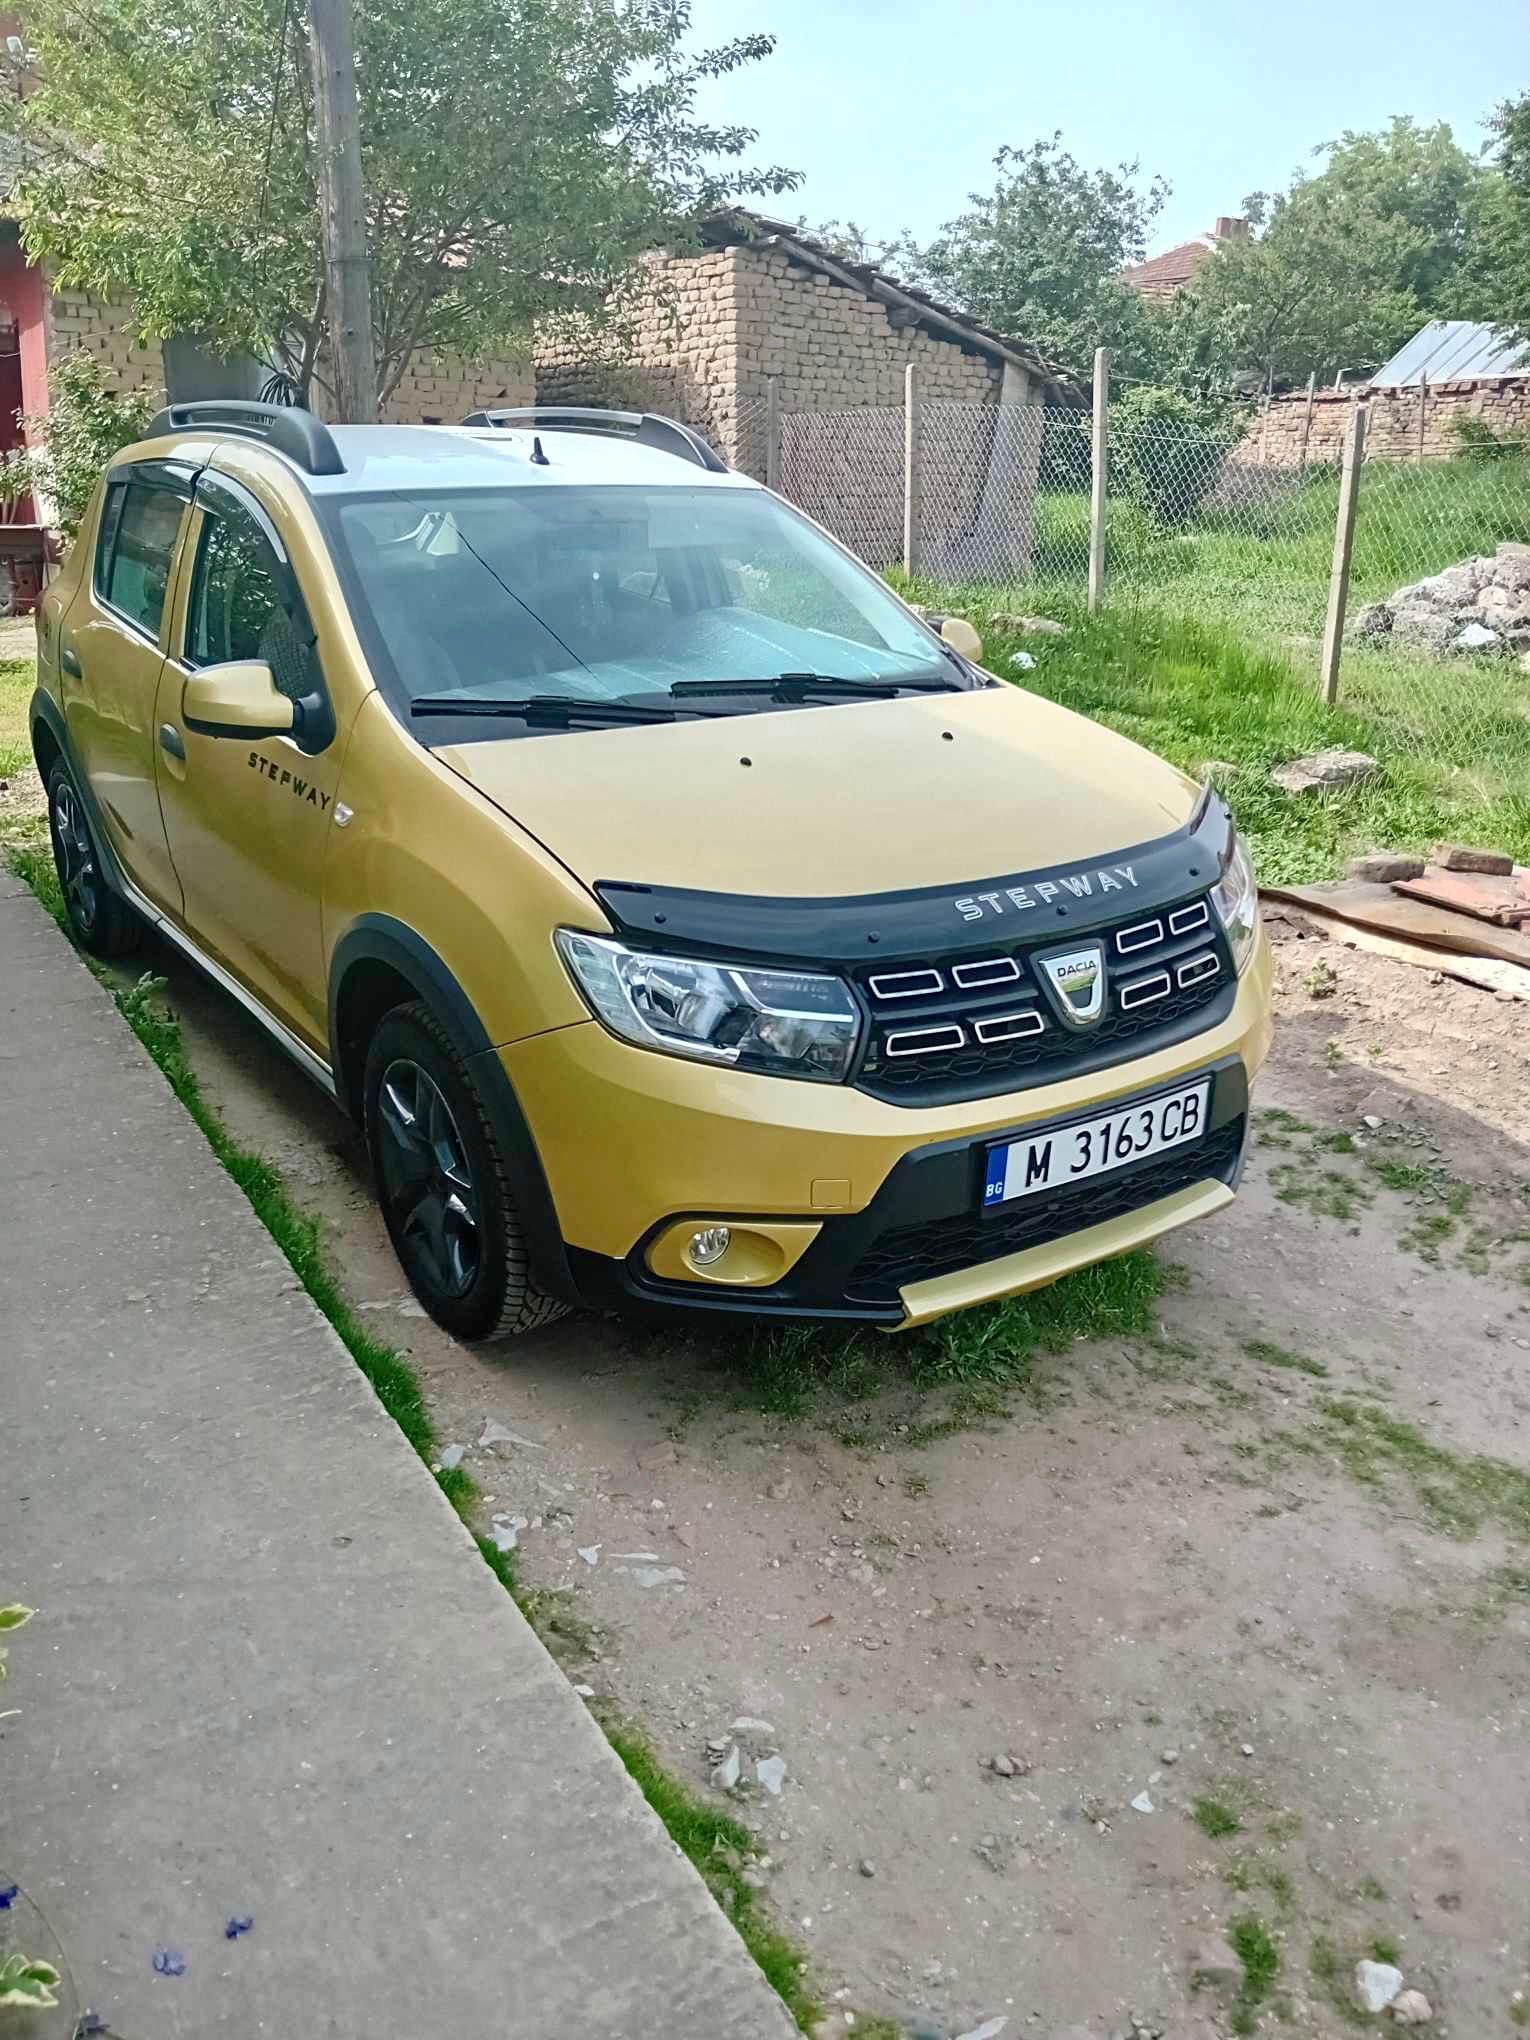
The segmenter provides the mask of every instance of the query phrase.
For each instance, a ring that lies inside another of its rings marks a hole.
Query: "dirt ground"
[[[571,1677],[636,1718],[674,1772],[700,1786],[739,1747],[738,1807],[770,1851],[763,1875],[780,1918],[805,1948],[840,2032],[849,2007],[893,2017],[908,2035],[1197,2036],[1255,2029],[1328,2036],[1371,2023],[1350,1998],[1356,1958],[1385,1954],[1430,2001],[1436,2034],[1509,2035],[1530,2011],[1530,1817],[1525,1759],[1530,1658],[1530,1030],[1527,1009],[1276,923],[1282,1019],[1243,1193],[1229,1212],[1164,1246],[1174,1276],[1155,1335],[1045,1357],[1006,1410],[948,1432],[903,1401],[791,1418],[758,1410],[734,1334],[698,1344],[580,1316],[499,1355],[459,1347],[417,1312],[391,1255],[352,1135],[234,1007],[156,950],[207,1092],[238,1136],[276,1162],[326,1225],[350,1294],[421,1369],[441,1438],[461,1446],[530,1582],[558,1595]],[[1280,1960],[1265,2005],[1192,1974],[1260,1941]],[[777,1795],[751,1773],[773,1754],[785,1763]]]

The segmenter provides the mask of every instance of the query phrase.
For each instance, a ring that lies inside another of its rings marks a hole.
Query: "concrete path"
[[[57,1926],[86,2004],[135,2040],[280,2035],[282,2040],[780,2040],[795,2027],[408,1446],[112,1005],[30,896],[0,872],[0,1591],[41,1611],[13,1640],[4,1703],[22,1711],[0,1727],[0,1887],[16,1879]],[[184,1957],[183,1975],[156,1973],[157,1950]],[[249,1933],[225,1939],[230,1916],[254,1917]]]

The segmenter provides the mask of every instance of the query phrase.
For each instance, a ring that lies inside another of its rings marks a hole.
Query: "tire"
[[[116,895],[107,882],[89,820],[69,766],[61,757],[54,764],[47,781],[49,825],[54,861],[70,927],[79,945],[100,958],[116,958],[138,948],[144,936],[144,923],[137,913]]]
[[[387,1012],[368,1045],[364,1076],[364,1129],[379,1202],[397,1256],[420,1303],[437,1323],[460,1339],[475,1341],[505,1339],[538,1329],[561,1317],[568,1307],[540,1290],[532,1280],[527,1243],[503,1158],[498,1149],[477,1083],[450,1035],[427,1004],[416,1002]]]

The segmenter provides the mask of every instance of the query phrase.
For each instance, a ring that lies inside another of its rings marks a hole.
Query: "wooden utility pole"
[[[922,520],[921,423],[921,402],[917,367],[910,362],[905,371],[904,521],[903,540],[904,570],[912,578],[917,573]]]
[[[1088,608],[1091,613],[1098,611],[1103,598],[1105,573],[1105,529],[1108,468],[1108,437],[1107,433],[1110,349],[1097,348],[1094,359],[1091,458],[1091,489],[1088,573]]]
[[[327,280],[331,367],[336,422],[373,424],[378,418],[377,380],[372,337],[370,286],[353,33],[350,0],[308,0],[310,70],[315,111],[320,211]]]
[[[1307,464],[1315,398],[1316,374],[1315,370],[1309,374],[1303,423],[1300,458],[1300,468],[1304,471]]]
[[[1332,707],[1336,702],[1361,467],[1363,462],[1367,414],[1364,404],[1354,404],[1350,431],[1344,450],[1326,622],[1320,661],[1320,676],[1324,703]]]

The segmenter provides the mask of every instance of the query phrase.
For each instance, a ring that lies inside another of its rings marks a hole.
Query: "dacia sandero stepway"
[[[476,414],[461,427],[327,427],[305,412],[258,405],[175,405],[112,464],[39,617],[40,666],[31,727],[68,914],[82,944],[110,956],[153,927],[235,997],[363,1129],[388,1230],[417,1297],[442,1326],[467,1339],[523,1332],[570,1305],[658,1307],[903,1326],[1035,1286],[1215,1211],[1233,1195],[1270,1022],[1270,964],[1248,858],[1221,797],[1117,735],[982,671],[971,626],[923,620],[815,524],[725,463],[687,427],[649,415],[549,410]]]

